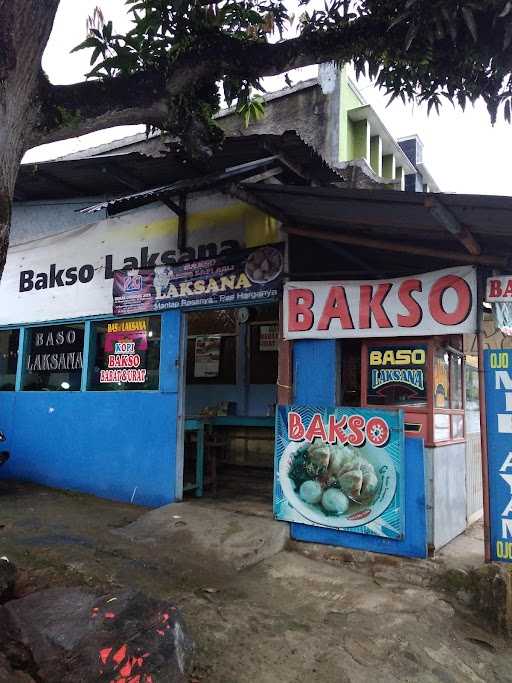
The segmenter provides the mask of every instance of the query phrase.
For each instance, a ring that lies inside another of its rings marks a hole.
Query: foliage
[[[212,67],[177,98],[169,94],[169,119],[165,127],[179,138],[192,121],[200,121],[206,138],[219,139],[211,122],[223,95],[228,105],[234,102],[246,126],[264,115],[264,100],[253,92],[261,89],[260,77],[268,75],[269,65],[253,58],[270,46],[289,48],[290,54],[287,64],[294,66],[331,60],[341,62],[352,61],[358,73],[368,73],[391,97],[424,102],[438,110],[443,98],[463,108],[481,96],[485,100],[493,123],[500,108],[510,122],[512,97],[512,0],[326,0],[320,10],[309,0],[301,0],[299,17],[291,16],[287,2],[278,0],[125,0],[133,22],[131,30],[124,35],[117,34],[98,9],[88,23],[86,40],[75,49],[92,49],[90,77],[107,79],[144,71],[157,71],[173,78],[181,70],[197,67],[201,60],[209,60]],[[251,58],[244,61],[248,44],[262,49],[251,52]]]

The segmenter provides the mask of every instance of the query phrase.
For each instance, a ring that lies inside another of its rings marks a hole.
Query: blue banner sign
[[[512,350],[485,350],[484,356],[487,427],[487,442],[489,477],[490,529],[491,560],[503,562],[512,562]]]
[[[403,463],[404,441],[403,418],[401,412],[342,407],[325,408],[312,406],[279,406],[276,418],[276,448],[274,502],[274,516],[280,520],[396,539],[403,538]]]

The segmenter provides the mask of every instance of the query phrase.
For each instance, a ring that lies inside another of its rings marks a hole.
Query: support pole
[[[483,499],[484,531],[485,562],[490,562],[491,558],[490,537],[489,481],[487,438],[486,403],[485,400],[485,387],[483,335],[483,304],[485,297],[485,274],[480,268],[477,272],[478,281],[477,286],[477,339],[478,361],[479,394],[481,453]]]
[[[281,299],[279,306],[279,335],[278,358],[277,401],[278,405],[290,405],[293,401],[293,394],[292,351],[292,341],[284,339],[283,299]]]

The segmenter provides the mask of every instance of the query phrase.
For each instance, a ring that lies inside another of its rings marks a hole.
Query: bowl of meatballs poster
[[[340,407],[318,408],[307,406],[279,406],[276,417],[276,436],[274,502],[274,517],[280,520],[396,539],[403,536],[403,475],[404,441],[403,416],[400,411]]]

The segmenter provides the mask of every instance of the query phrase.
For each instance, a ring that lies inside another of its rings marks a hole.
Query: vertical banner
[[[396,539],[402,538],[404,531],[403,480],[404,458],[404,433],[402,412],[398,411],[380,411],[347,407],[318,408],[310,406],[279,406],[276,418],[276,436],[274,510],[275,517],[280,520]]]
[[[485,385],[487,426],[487,446],[488,458],[491,560],[512,562],[512,350],[498,351],[484,350]]]

